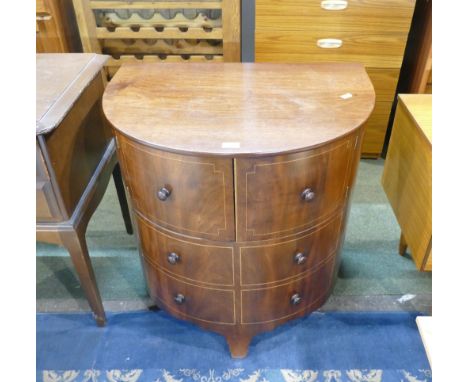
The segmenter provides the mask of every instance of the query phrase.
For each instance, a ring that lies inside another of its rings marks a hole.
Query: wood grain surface
[[[226,156],[275,154],[297,151],[318,146],[352,132],[364,123],[373,109],[376,94],[362,64],[307,64],[303,65],[219,63],[206,65],[196,63],[187,66],[175,64],[123,65],[106,89],[103,100],[104,111],[109,121],[117,130],[133,139],[164,150],[185,153],[226,155]]]
[[[400,95],[382,178],[382,184],[402,231],[404,239],[419,270],[432,270],[432,95],[413,94],[415,95]]]

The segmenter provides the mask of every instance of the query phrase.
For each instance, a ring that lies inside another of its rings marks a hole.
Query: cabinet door
[[[140,214],[156,224],[180,233],[195,237],[217,240],[231,241],[235,240],[234,223],[234,208],[232,158],[198,157],[168,153],[136,143],[118,135],[119,148],[123,165],[125,179],[129,187],[134,207]]]
[[[356,136],[317,149],[295,154],[253,159],[249,158],[236,159],[236,200],[238,240],[262,240],[286,236],[303,231],[319,223],[336,212],[343,206],[347,192],[352,155],[356,144]]]

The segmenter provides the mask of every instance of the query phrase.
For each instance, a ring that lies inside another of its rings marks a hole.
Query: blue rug
[[[225,340],[219,335],[202,330],[190,324],[173,319],[165,312],[108,313],[108,325],[104,328],[98,328],[89,314],[37,314],[37,381],[52,382],[262,382],[383,382],[391,381],[428,382],[432,380],[431,372],[415,322],[416,313],[314,313],[305,318],[288,323],[271,332],[262,334],[254,338],[247,358],[240,360],[231,360]]]

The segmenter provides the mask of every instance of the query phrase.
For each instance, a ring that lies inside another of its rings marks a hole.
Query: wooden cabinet
[[[398,79],[414,8],[415,0],[313,0],[309,1],[277,0],[256,0],[255,38],[255,61],[263,62],[359,62],[364,64],[374,85],[378,106],[366,125],[362,148],[362,157],[378,157],[382,150],[392,104],[394,99]]]
[[[382,178],[382,184],[402,231],[400,247],[400,254],[404,254],[408,246],[411,250],[411,255],[418,269],[424,271],[432,271],[432,95],[414,95],[406,94],[399,96],[398,104],[388,151]]]
[[[109,84],[103,98],[104,111],[117,136],[119,154],[138,224],[140,247],[151,296],[157,304],[179,318],[191,321],[225,336],[234,357],[245,357],[252,336],[315,310],[327,300],[337,273],[350,196],[358,164],[364,124],[373,109],[376,94],[362,64],[281,65],[277,64],[194,64],[186,66],[166,64],[142,64],[122,67]],[[380,76],[383,83],[392,77]]]

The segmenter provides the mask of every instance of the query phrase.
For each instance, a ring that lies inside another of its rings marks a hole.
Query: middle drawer
[[[143,219],[141,217],[137,217],[142,253],[147,261],[169,273],[189,281],[194,281],[203,284],[223,286],[234,286],[234,250],[232,246],[227,246],[207,245],[203,244],[176,238],[164,232],[159,231]]]

